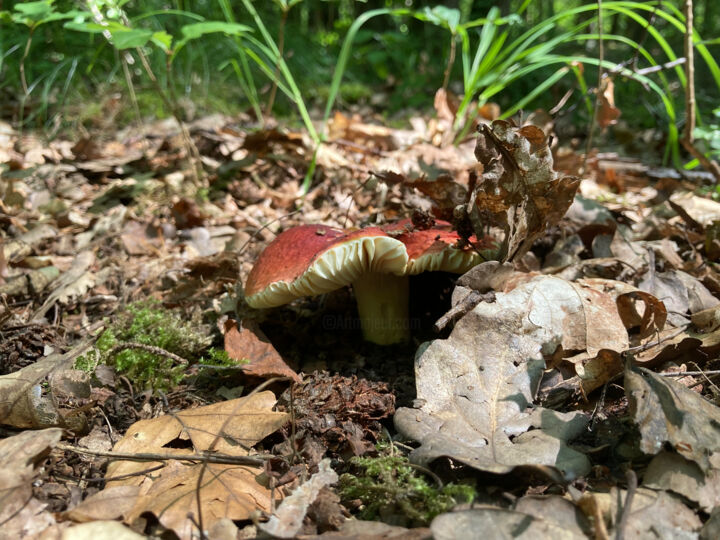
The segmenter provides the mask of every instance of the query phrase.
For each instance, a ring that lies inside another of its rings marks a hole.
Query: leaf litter
[[[0,152],[10,165],[0,185],[0,419],[2,430],[2,536],[20,538],[41,534],[118,535],[174,533],[179,538],[197,537],[201,526],[211,538],[268,531],[277,536],[452,538],[467,536],[481,528],[489,534],[512,535],[522,526],[526,537],[715,537],[720,509],[718,484],[720,310],[716,222],[720,221],[720,204],[697,194],[695,185],[671,171],[598,153],[580,180],[581,157],[571,149],[551,146],[552,120],[545,114],[532,114],[537,125],[498,121],[497,110],[479,124],[479,135],[452,146],[452,95],[437,95],[438,119],[413,118],[410,129],[395,129],[367,120],[370,115],[335,113],[319,151],[310,190],[298,196],[314,150],[303,133],[281,128],[260,129],[247,118],[208,117],[187,126],[201,154],[210,189],[206,198],[193,196],[178,127],[166,121],[103,137],[46,142],[8,129]],[[487,261],[456,281],[444,276],[419,276],[410,284],[414,343],[380,349],[363,342],[348,289],[261,313],[242,303],[242,285],[260,251],[280,232],[296,225],[318,223],[343,228],[380,224],[410,217],[417,224],[450,220],[464,239],[474,235]],[[132,302],[149,297],[203,325],[213,349],[183,360],[185,376],[179,385],[161,393],[127,378],[116,365],[92,362],[94,342]],[[388,451],[405,456],[429,482],[469,482],[477,497],[415,529],[349,519],[360,507],[338,499],[333,475],[347,471],[351,456],[374,457]],[[618,117],[610,85],[602,93],[602,123],[612,124]],[[440,336],[431,330],[438,319],[444,319]]]

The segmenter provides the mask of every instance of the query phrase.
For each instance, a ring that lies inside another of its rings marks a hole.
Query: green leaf
[[[237,23],[230,23],[222,21],[204,21],[183,26],[181,30],[184,40],[196,39],[210,33],[224,33],[227,35],[239,35],[252,31],[252,27]]]
[[[152,39],[154,34],[151,30],[141,29],[126,29],[110,31],[112,36],[114,46],[118,49],[122,50],[124,49],[141,47],[147,44]]]
[[[161,42],[166,41],[164,36],[165,32],[156,32],[146,29],[133,29],[128,27],[117,21],[109,21],[105,24],[99,24],[91,22],[77,22],[73,21],[65,24],[64,27],[70,30],[80,31],[90,33],[96,33],[109,32],[111,36],[112,42],[114,47],[120,50],[145,46],[151,40],[155,38]]]
[[[172,57],[173,59],[186,44],[190,41],[201,37],[207,34],[216,33],[223,33],[230,36],[239,36],[248,32],[252,32],[252,28],[248,26],[236,23],[220,21],[206,21],[189,24],[182,27],[181,31],[183,38],[177,42]]]
[[[431,9],[427,7],[421,12],[415,16],[434,25],[446,28],[453,34],[456,33],[460,20],[461,13],[458,9],[446,7],[446,6],[439,5],[434,7]]]
[[[173,37],[165,31],[159,31],[153,33],[151,41],[165,52],[170,52],[172,45]]]
[[[54,12],[54,5],[53,7],[54,0],[39,0],[41,1],[27,2],[23,2],[14,6],[15,11],[20,14],[35,22],[44,19]]]

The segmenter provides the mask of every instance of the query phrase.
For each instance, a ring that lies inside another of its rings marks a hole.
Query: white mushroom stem
[[[363,333],[366,340],[382,345],[398,343],[408,340],[410,336],[408,314],[408,277],[391,274],[370,272],[363,274],[357,279],[352,284],[356,299]]]

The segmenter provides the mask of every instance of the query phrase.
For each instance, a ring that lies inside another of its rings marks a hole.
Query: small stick
[[[686,29],[684,39],[684,45],[686,62],[685,66],[686,82],[685,102],[686,108],[686,120],[684,132],[684,139],[691,143],[693,142],[693,134],[695,127],[695,107],[694,62],[693,31],[693,4],[692,0],[684,0],[684,4],[683,9],[686,21]]]
[[[114,355],[123,350],[130,349],[136,349],[145,351],[159,356],[163,356],[175,361],[179,364],[183,364],[185,365],[190,364],[188,360],[177,355],[160,347],[134,342],[120,342],[112,348],[109,352],[110,355]]]
[[[668,377],[680,377],[689,376],[716,375],[720,375],[720,370],[712,370],[708,371],[693,371],[671,372],[662,372],[658,373],[659,376]]]
[[[615,540],[623,540],[624,536],[624,531],[627,525],[632,503],[637,487],[637,477],[635,473],[631,468],[626,471],[627,489],[625,503],[620,520],[618,523],[615,536]]]
[[[437,332],[439,332],[452,322],[458,319],[476,307],[482,300],[489,301],[494,300],[494,293],[491,292],[492,296],[492,300],[487,300],[484,295],[474,290],[470,292],[444,315],[437,320],[432,328]]]
[[[141,462],[146,461],[167,461],[174,460],[207,463],[236,465],[259,466],[264,465],[265,461],[274,457],[258,455],[254,456],[231,456],[223,454],[198,454],[180,455],[153,453],[129,453],[101,451],[96,451],[78,447],[63,443],[57,443],[55,448],[80,454],[87,455],[112,458],[120,460]]]

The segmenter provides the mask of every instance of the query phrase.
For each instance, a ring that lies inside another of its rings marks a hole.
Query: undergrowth
[[[378,520],[396,523],[399,516],[408,520],[407,526],[426,526],[435,516],[449,511],[458,504],[472,501],[476,496],[476,488],[467,484],[447,484],[441,487],[427,480],[423,473],[411,465],[406,457],[395,455],[382,455],[378,457],[354,457],[349,462],[355,474],[345,473],[340,478],[340,494],[344,502],[359,500],[362,504],[359,517],[368,520]],[[388,451],[381,444],[378,449]]]
[[[98,340],[94,350],[76,360],[75,367],[84,371],[92,372],[100,364],[107,364],[116,368],[118,372],[126,376],[138,387],[164,390],[175,387],[185,375],[188,366],[166,356],[135,348],[121,349],[122,343],[136,343],[159,348],[179,356],[191,362],[198,361],[204,364],[217,365],[237,365],[224,350],[208,348],[213,338],[202,331],[202,326],[196,318],[186,319],[176,310],[163,309],[158,302],[144,301],[130,304],[111,323]]]

